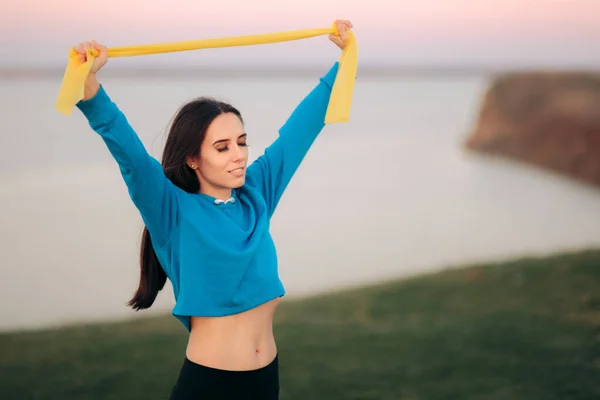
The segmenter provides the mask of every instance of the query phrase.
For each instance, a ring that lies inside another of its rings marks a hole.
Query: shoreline
[[[323,72],[324,65],[319,64],[302,66],[284,65],[250,65],[243,67],[208,65],[192,65],[181,67],[159,66],[147,67],[116,66],[102,72],[105,78],[132,78],[136,79],[153,78],[176,80],[205,77],[224,78],[253,78],[290,79],[304,77],[312,77]],[[582,73],[597,72],[597,69],[589,67],[573,67],[526,66],[502,67],[469,66],[409,65],[387,66],[368,65],[358,65],[357,78],[382,79],[409,77],[445,78],[452,77],[471,77],[476,76],[490,78],[500,75],[516,73],[560,72],[573,73]],[[41,67],[27,66],[0,67],[0,79],[62,79],[64,72],[64,66]]]
[[[473,259],[441,265],[433,265],[410,268],[401,273],[395,274],[384,274],[377,278],[365,279],[330,285],[327,289],[315,289],[301,290],[294,294],[287,293],[281,303],[300,303],[330,296],[344,295],[349,292],[368,290],[382,286],[400,284],[414,280],[425,279],[441,274],[448,273],[480,267],[493,267],[503,264],[511,264],[523,262],[530,260],[547,260],[557,258],[584,255],[600,251],[600,244],[596,245],[578,246],[546,251],[532,251],[509,255],[502,257]],[[119,324],[124,324],[156,318],[171,317],[171,308],[159,305],[147,310],[136,312],[127,307],[123,298],[123,311],[119,311],[110,315],[105,315],[88,318],[66,318],[54,323],[24,326],[5,329],[0,329],[0,335],[29,334],[51,331],[58,331],[84,327],[94,327]],[[167,281],[164,289],[158,294],[157,303],[164,302],[165,298],[172,299],[171,284]]]

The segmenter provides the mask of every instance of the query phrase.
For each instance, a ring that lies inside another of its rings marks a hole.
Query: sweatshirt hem
[[[201,312],[190,310],[189,308],[179,309],[178,310],[177,305],[173,308],[172,315],[180,321],[189,333],[190,329],[190,321],[191,317],[221,317],[233,315],[248,311],[279,297],[283,297],[286,293],[285,289],[282,288],[276,291],[272,294],[267,296],[259,296],[255,298],[251,302],[249,301],[242,305],[233,307],[219,307],[216,311],[203,313]]]

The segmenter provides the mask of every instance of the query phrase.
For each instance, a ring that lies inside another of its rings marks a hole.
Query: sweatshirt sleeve
[[[264,154],[258,158],[248,167],[247,174],[248,183],[262,191],[269,211],[269,215],[273,214],[287,186],[310,148],[325,125],[325,118],[333,85],[337,74],[339,62],[335,62],[328,72],[320,78],[319,82],[294,110],[284,125],[280,128],[278,137],[270,146],[266,148]]]
[[[168,242],[171,229],[176,222],[177,212],[177,200],[176,193],[177,189],[165,175],[161,164],[147,152],[142,142],[124,115],[114,102],[108,96],[102,85],[93,98],[81,101],[76,105],[86,118],[91,127],[102,139],[118,165],[122,176],[128,189],[129,196],[139,211],[144,222],[156,246],[163,246]]]

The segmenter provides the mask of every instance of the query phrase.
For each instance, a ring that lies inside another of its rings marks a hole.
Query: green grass
[[[460,400],[503,399],[511,400],[600,399],[600,250],[535,259],[523,259],[501,264],[476,266],[293,302],[283,301],[276,317],[276,329],[281,365],[282,400],[303,399],[353,399]],[[169,316],[123,323],[82,326],[36,332],[0,335],[0,399],[90,399],[166,399],[177,376],[185,352],[186,334],[176,320]]]

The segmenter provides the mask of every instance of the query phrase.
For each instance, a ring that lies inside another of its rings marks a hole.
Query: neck
[[[226,200],[230,198],[232,195],[232,190],[223,188],[224,189],[210,188],[203,189],[201,185],[201,188],[200,193],[213,197],[216,199]]]

